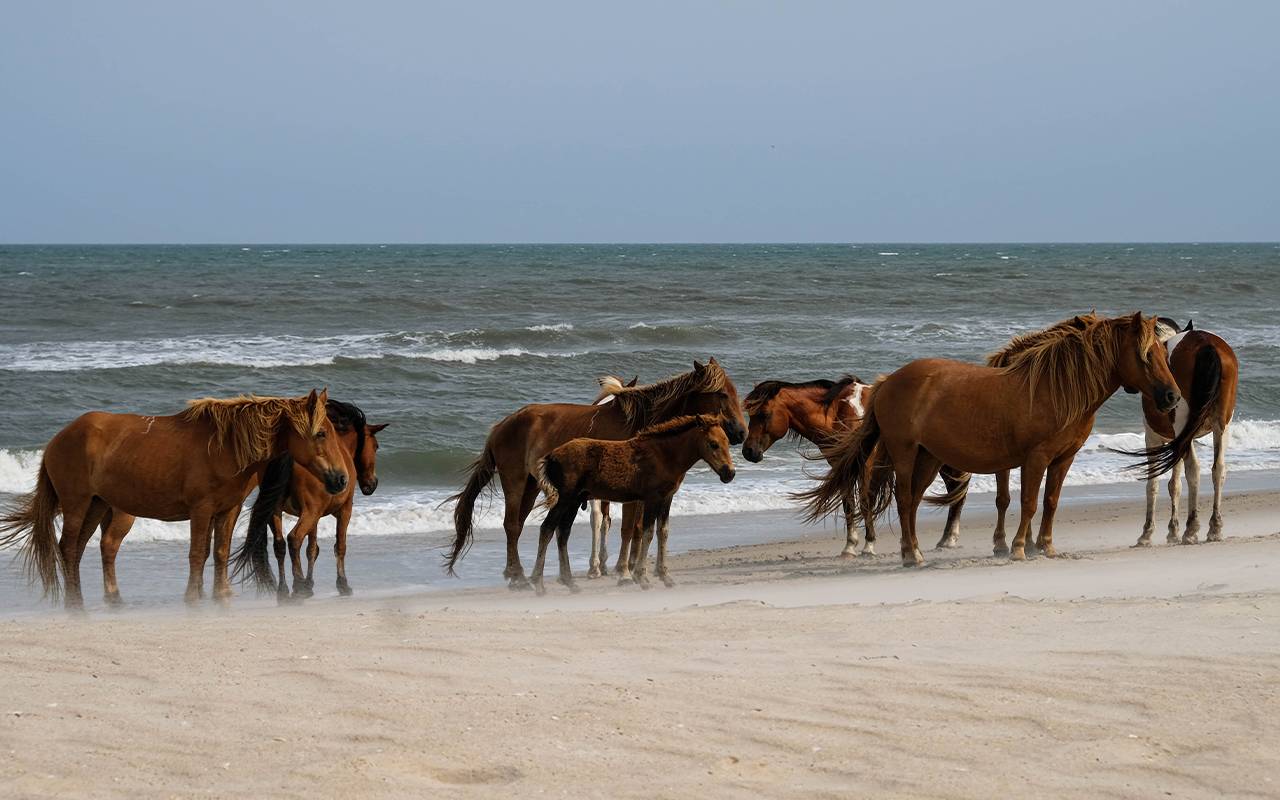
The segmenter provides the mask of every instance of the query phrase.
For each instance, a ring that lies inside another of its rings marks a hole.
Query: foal
[[[545,593],[543,578],[546,552],[552,535],[556,533],[560,563],[559,582],[577,592],[570,567],[567,544],[576,512],[591,499],[642,504],[642,538],[634,566],[634,581],[648,589],[647,555],[656,524],[658,541],[656,572],[667,587],[675,585],[665,565],[671,501],[687,473],[699,460],[705,461],[726,484],[733,480],[735,472],[729,449],[730,445],[719,416],[704,414],[679,417],[646,429],[634,437],[622,441],[576,438],[554,449],[538,462],[537,476],[550,510],[541,527],[538,555],[531,582],[539,594]]]
[[[854,429],[861,423],[872,387],[847,374],[837,381],[816,380],[800,383],[771,380],[758,383],[744,401],[744,408],[749,416],[748,435],[742,447],[743,458],[756,463],[762,461],[765,452],[777,441],[787,436],[798,436],[818,446],[824,456],[838,434]],[[964,493],[957,491],[967,486],[968,475],[944,466],[940,472],[950,498],[959,497],[949,506],[947,522],[938,548],[957,547],[960,514],[964,503]],[[840,558],[853,558],[858,555],[857,514],[854,497],[842,501],[847,540]],[[875,555],[875,515],[867,515],[862,518],[866,531],[864,555]]]

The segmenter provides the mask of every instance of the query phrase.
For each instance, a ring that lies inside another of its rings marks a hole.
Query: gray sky
[[[1280,2],[679,2],[235,3],[161,2],[7,3],[0,42],[0,242],[232,242],[1277,240],[1280,231]]]

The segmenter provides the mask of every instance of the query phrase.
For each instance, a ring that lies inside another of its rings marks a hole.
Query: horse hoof
[[[1010,561],[1025,561],[1026,559],[1025,549],[1015,547],[1010,553]]]
[[[839,554],[839,558],[843,560],[852,560],[858,558],[858,550],[847,547]]]
[[[1001,546],[997,546],[993,548],[993,555],[997,557],[1001,557],[1008,556],[1010,552],[1009,548],[1003,545]]]
[[[546,592],[546,589],[542,581],[534,581],[533,586],[536,596],[545,596]]]
[[[1199,543],[1198,537],[1194,535],[1185,536],[1180,540],[1182,545],[1194,545]],[[1175,539],[1173,543],[1177,543],[1178,540]]]
[[[875,549],[874,543],[867,543],[860,555],[866,557],[873,557],[877,555]]]
[[[509,581],[509,589],[512,591],[526,591],[533,588],[529,581],[523,577],[514,578]]]
[[[118,592],[104,595],[104,601],[106,606],[111,609],[120,609],[125,605],[120,594]]]
[[[904,567],[913,567],[922,566],[925,562],[921,552],[918,549],[909,554],[903,554],[902,561]]]
[[[353,595],[353,591],[350,585],[344,580],[339,580],[336,587],[340,596],[348,597]]]
[[[674,580],[667,576],[662,576],[662,582],[666,588],[673,588],[676,584]]]
[[[1048,558],[1056,558],[1059,554],[1051,544],[1046,547],[1042,547],[1041,551],[1044,556]]]
[[[645,579],[637,581],[642,590],[648,590],[651,588],[651,584],[648,579]]]
[[[1223,541],[1223,537],[1220,531],[1212,531],[1206,536],[1205,543],[1215,543]]]
[[[591,567],[587,574],[587,579],[596,579],[602,577],[603,575],[602,571],[597,567]]]
[[[580,586],[575,582],[566,582],[562,581],[561,583],[566,586],[571,593],[574,594],[580,593],[582,591]]]
[[[1152,546],[1151,541],[1149,537],[1143,537],[1136,541],[1132,548],[1148,548]]]
[[[951,536],[953,537],[946,537],[939,541],[935,549],[941,550],[948,549],[954,549],[960,546],[957,537]]]
[[[299,586],[295,586],[292,595],[294,599],[306,599],[314,596],[314,592],[310,587],[303,585]]]

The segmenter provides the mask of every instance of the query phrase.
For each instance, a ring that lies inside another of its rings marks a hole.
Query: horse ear
[[[322,404],[327,405],[328,400],[327,387],[321,390],[317,398],[319,403]]]
[[[703,364],[699,361],[695,359],[693,363],[693,370],[696,374],[702,372],[705,368]]]
[[[313,411],[317,408],[318,395],[317,391],[313,387],[306,400],[308,411]]]
[[[366,429],[369,433],[376,434],[388,427],[390,423],[384,423],[380,424],[371,424],[366,426]]]
[[[717,365],[718,367],[718,362],[716,358],[713,356],[709,358],[709,365]]]
[[[1130,318],[1131,324],[1135,326],[1140,328],[1143,323],[1143,319],[1141,311],[1136,311]]]
[[[1192,319],[1189,319],[1186,325],[1183,329],[1184,332],[1194,330],[1194,324]]]
[[[635,375],[630,381],[625,384],[626,387],[630,388],[636,386],[638,382],[638,375]]]

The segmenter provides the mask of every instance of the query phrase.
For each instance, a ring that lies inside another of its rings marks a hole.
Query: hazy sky
[[[681,2],[374,2],[178,3],[7,2],[0,31],[0,242],[246,242],[1280,240],[1280,3],[1272,2]]]

